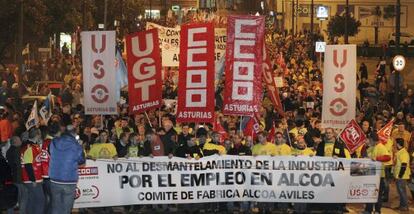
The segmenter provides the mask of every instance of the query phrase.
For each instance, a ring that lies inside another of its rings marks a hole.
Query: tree
[[[19,12],[19,7],[20,1],[12,0],[1,0],[0,5],[0,63],[4,63],[6,58],[13,58],[13,54],[22,54],[16,52],[16,45],[18,36]],[[23,36],[25,45],[27,43],[36,44],[48,39],[45,36],[44,28],[49,24],[51,19],[46,15],[47,8],[42,0],[32,0],[30,1],[24,1],[24,32]]]
[[[380,6],[376,6],[371,12],[371,15],[372,13],[375,17],[374,30],[375,35],[374,33],[375,43],[377,46],[378,42],[378,33],[380,22],[380,20],[383,14],[381,9]]]
[[[345,22],[346,18],[345,15],[341,16],[340,15],[336,15],[332,18],[331,18],[328,24],[327,31],[329,38],[330,41],[333,41],[335,37],[340,37],[345,35],[345,29],[344,31]],[[349,17],[348,20],[348,34],[349,36],[353,36],[357,34],[359,32],[359,28],[361,25],[360,21],[358,21],[353,17]]]
[[[120,21],[121,27],[127,31],[125,32],[134,32],[137,30],[138,16],[144,12],[143,7],[143,0],[108,0],[107,23],[106,29],[114,29],[114,24],[113,26],[115,20]],[[104,7],[103,0],[94,0],[96,9],[93,13],[94,18],[97,23],[103,23],[104,19]]]

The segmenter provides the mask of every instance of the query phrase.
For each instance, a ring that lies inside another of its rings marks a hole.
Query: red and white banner
[[[108,115],[117,114],[117,92],[116,81],[115,58],[115,31],[90,31],[81,33],[82,43],[82,53],[83,75],[84,98],[85,110],[85,114],[93,114]]]
[[[323,127],[327,127],[343,129],[355,116],[356,98],[356,45],[327,45],[326,47],[324,67],[326,72],[323,75],[323,100],[322,123]]]
[[[160,53],[157,29],[152,29],[147,31],[143,31],[126,36],[127,62],[128,72],[129,112],[132,113],[138,113],[147,111],[151,109],[160,107],[162,104],[162,89],[161,58]]]
[[[346,126],[339,135],[339,136],[343,142],[344,142],[348,149],[351,154],[355,152],[355,150],[365,143],[366,139],[367,139],[363,131],[358,124],[353,118]]]
[[[379,139],[382,143],[386,143],[389,138],[390,138],[394,122],[394,119],[391,120],[391,121],[387,123],[384,127],[380,129],[377,133]]]
[[[274,103],[275,108],[280,115],[284,115],[283,107],[280,99],[279,92],[279,91],[276,85],[271,63],[270,59],[266,52],[266,50],[264,47],[263,52],[263,75],[264,81],[267,87],[267,93],[270,98],[271,98],[273,105]]]
[[[215,62],[214,57],[214,28],[212,23],[208,23],[206,24],[195,24],[183,25],[181,29],[180,60],[178,90],[177,122],[214,122],[214,98],[215,100],[214,91]]]
[[[223,113],[227,115],[243,115],[252,116],[254,112],[258,112],[261,106],[262,94],[262,71],[264,30],[264,17],[258,16],[228,16],[226,57],[224,102]]]

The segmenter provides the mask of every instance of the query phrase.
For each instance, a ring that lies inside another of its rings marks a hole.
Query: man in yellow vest
[[[404,139],[400,138],[396,138],[396,144],[398,152],[396,152],[396,163],[394,169],[394,176],[396,180],[396,184],[400,200],[400,204],[398,208],[401,211],[409,211],[408,204],[408,199],[406,191],[407,182],[410,178],[410,157],[408,152],[404,145],[405,145]]]

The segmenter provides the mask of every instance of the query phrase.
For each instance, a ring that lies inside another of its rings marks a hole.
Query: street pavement
[[[357,72],[359,69],[359,65],[363,62],[367,65],[369,77],[369,83],[373,83],[375,79],[375,76],[376,66],[379,61],[379,58],[372,58],[358,57],[357,60]],[[414,58],[406,58],[406,65],[405,69],[401,72],[405,84],[408,84],[409,87],[414,88]],[[387,62],[386,74],[389,75],[389,64],[392,63],[392,59],[388,59]]]

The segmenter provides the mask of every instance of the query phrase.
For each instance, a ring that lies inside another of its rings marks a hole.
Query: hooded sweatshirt
[[[49,174],[50,180],[55,183],[68,184],[76,184],[78,180],[78,166],[85,163],[85,158],[83,150],[81,146],[77,141],[73,135],[67,133],[59,137],[53,139],[50,148],[50,153]]]

